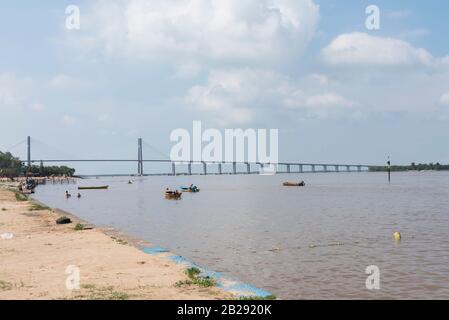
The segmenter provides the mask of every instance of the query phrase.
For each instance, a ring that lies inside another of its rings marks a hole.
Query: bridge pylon
[[[144,174],[143,165],[143,153],[142,142],[142,138],[138,138],[138,175],[142,176]]]

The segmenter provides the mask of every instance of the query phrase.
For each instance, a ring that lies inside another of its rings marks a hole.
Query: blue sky
[[[115,1],[35,1],[5,2],[0,3],[0,111],[2,122],[0,129],[0,151],[30,135],[45,143],[32,149],[36,158],[60,156],[130,158],[136,155],[136,141],[139,136],[168,155],[171,145],[169,133],[176,128],[191,128],[193,120],[201,120],[205,128],[279,128],[279,157],[281,161],[364,163],[382,164],[389,154],[395,163],[424,162],[449,163],[449,60],[448,21],[449,3],[445,1],[398,1],[266,0],[224,1],[188,0],[168,1],[121,0]],[[81,14],[81,30],[65,29],[66,5],[77,4]],[[367,30],[365,8],[372,3],[380,8],[380,30]],[[24,147],[11,150],[23,158]],[[157,155],[148,150],[147,157]]]

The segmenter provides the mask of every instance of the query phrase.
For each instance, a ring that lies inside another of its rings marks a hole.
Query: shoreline
[[[49,207],[37,200],[28,198],[22,202],[14,199],[15,190],[0,185],[0,234],[11,233],[15,236],[9,240],[0,239],[0,260],[5,261],[0,268],[0,299],[80,299],[84,300],[99,299],[131,299],[190,300],[271,299],[275,298],[270,293],[227,277],[219,273],[208,270],[166,250],[112,228],[99,228],[71,213]],[[66,281],[69,276],[65,273],[68,266],[78,266],[80,271],[80,289],[70,290],[66,289]],[[202,279],[211,279],[213,284],[204,286],[192,283],[186,273],[187,268],[199,269]],[[73,223],[65,225],[57,225],[54,220],[63,216],[70,218]],[[74,230],[77,224],[83,225],[83,230]],[[22,268],[17,268],[18,263]],[[33,260],[29,260],[32,254]]]
[[[0,238],[0,259],[2,263],[0,270],[0,300],[44,299],[109,300],[146,299],[171,300],[171,299],[194,300],[235,299],[235,296],[217,287],[202,287],[195,285],[177,286],[176,284],[188,280],[184,267],[161,257],[144,253],[125,239],[117,231],[116,236],[108,234],[111,230],[93,227],[85,230],[75,230],[76,223],[86,223],[72,214],[48,208],[34,200],[17,201],[13,191],[0,186],[0,235],[11,234],[12,239]],[[67,286],[67,283],[75,273],[70,273],[71,266],[79,267],[79,287]],[[55,220],[64,215],[72,218],[72,224],[56,225]]]

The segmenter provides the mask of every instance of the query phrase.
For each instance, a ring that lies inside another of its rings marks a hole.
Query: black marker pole
[[[391,164],[390,159],[389,157],[387,162],[388,174],[388,182],[390,185],[391,181]]]

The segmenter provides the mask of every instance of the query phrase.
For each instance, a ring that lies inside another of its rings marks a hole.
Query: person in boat
[[[71,196],[71,195],[67,190],[65,193],[66,198],[70,198]]]
[[[192,184],[189,186],[189,190],[193,192],[197,192],[198,190],[197,186],[196,186]]]

